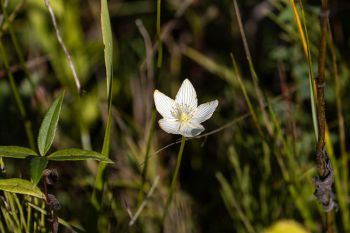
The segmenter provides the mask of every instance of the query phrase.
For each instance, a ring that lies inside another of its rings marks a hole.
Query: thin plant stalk
[[[71,55],[66,46],[61,36],[61,34],[57,24],[56,19],[54,12],[52,8],[49,0],[45,0],[45,4],[50,14],[51,18],[56,34],[57,39],[63,50],[67,58],[69,65],[70,68],[72,72],[77,90],[77,91],[80,95],[81,87],[80,81],[79,79],[76,71],[75,66],[71,57]]]
[[[262,113],[262,117],[269,135],[273,135],[273,128],[270,120],[266,111],[264,107],[265,103],[263,102],[268,102],[267,99],[262,91],[259,86],[259,82],[257,74],[256,74],[252,58],[250,52],[248,44],[243,27],[243,25],[240,12],[237,1],[233,0],[234,9],[236,17],[244,48],[245,53],[249,66],[255,91],[259,105],[260,109]]]
[[[131,226],[135,223],[137,219],[140,215],[145,206],[146,206],[147,202],[151,197],[159,181],[159,176],[156,176],[156,177],[151,188],[150,189],[146,197],[140,205],[140,206],[131,220],[130,219],[129,226]]]
[[[316,104],[316,88],[314,80],[315,80],[314,75],[312,63],[312,59],[311,54],[310,45],[307,27],[306,24],[306,20],[303,6],[301,1],[300,0],[299,5],[299,6],[301,13],[303,24],[303,28],[305,32],[305,36],[306,40],[305,43],[305,47],[304,47],[306,51],[305,57],[308,63],[309,84],[310,99],[312,114],[312,118],[314,127],[315,137],[317,141],[318,139],[318,127],[317,123]],[[302,28],[298,31],[303,32]],[[302,37],[302,36],[303,35],[299,36]]]
[[[341,86],[337,62],[337,58],[335,46],[334,45],[332,33],[331,33],[329,21],[328,20],[329,37],[329,41],[330,49],[332,60],[332,66],[335,84],[336,100],[337,113],[338,117],[339,138],[340,150],[342,158],[343,168],[344,172],[348,172],[347,159],[346,144],[345,127],[344,118],[342,112]],[[347,174],[343,173],[344,178],[347,178]]]
[[[31,79],[29,71],[25,63],[24,55],[23,54],[13,28],[12,23],[9,23],[8,26],[8,30],[10,34],[11,39],[18,57],[20,62],[20,66],[22,70],[23,70],[29,82],[30,86],[32,89],[33,90],[35,89],[33,81]],[[2,7],[3,9],[4,21],[5,19],[7,23],[9,20],[9,18],[8,13],[6,7]],[[25,1],[20,1],[22,2],[19,2],[17,7],[21,8],[23,6],[23,2]],[[31,148],[34,149],[36,148]]]
[[[242,80],[240,72],[239,72],[237,64],[234,57],[232,53],[231,54],[231,58],[233,65],[235,76],[236,77],[238,81],[249,109],[254,123],[260,136],[263,138],[264,136],[263,132],[259,124],[255,111],[251,102],[245,86]]]
[[[318,172],[321,178],[326,175],[326,165],[323,159],[323,153],[325,145],[325,131],[326,127],[325,106],[324,94],[325,84],[325,69],[326,53],[327,33],[328,29],[327,25],[328,19],[328,0],[322,0],[322,5],[320,21],[321,33],[320,45],[319,50],[318,70],[317,87],[317,113],[319,133],[318,138],[316,149],[316,157]],[[326,232],[331,233],[335,232],[334,219],[333,212],[331,211],[326,213]]]
[[[33,220],[32,219],[32,210],[31,212],[32,208],[31,209],[30,205],[27,205],[27,229],[29,232],[31,228],[31,224]]]
[[[180,167],[181,165],[182,157],[186,139],[184,136],[182,136],[181,143],[177,158],[177,161],[174,173],[170,187],[170,191],[169,194],[164,210],[162,221],[164,223],[166,217],[168,212],[169,207],[171,203],[173,195],[175,188],[176,183],[179,172]]]
[[[107,0],[101,0],[101,20],[102,34],[103,42],[105,47],[104,51],[106,74],[107,93],[108,103],[108,114],[103,142],[103,145],[101,153],[108,157],[110,148],[112,122],[112,118],[113,80],[113,39],[111,30],[111,26]],[[91,199],[91,201],[96,210],[99,210],[101,206],[100,204],[102,199],[104,183],[105,181],[104,175],[105,169],[107,165],[105,163],[101,163],[98,168],[97,174],[95,179],[94,190]]]
[[[3,20],[0,24],[0,40],[2,37],[9,28],[9,27],[13,22],[18,14],[22,9],[23,5],[25,1],[26,0],[21,0],[16,6],[6,20]],[[2,8],[4,11],[5,14],[5,8],[6,7]],[[5,15],[3,16],[7,17]]]
[[[344,232],[350,232],[349,216],[349,212],[346,201],[348,194],[348,163],[347,165],[348,159],[346,149],[346,145],[345,126],[344,119],[342,111],[342,105],[340,79],[338,71],[337,59],[336,50],[334,44],[331,30],[329,21],[329,19],[327,23],[329,35],[328,39],[332,60],[332,66],[335,84],[336,102],[337,114],[338,120],[339,140],[341,156],[341,166],[338,166],[334,173],[335,177],[335,185],[337,197],[342,215],[343,226]],[[339,174],[338,177],[335,175]],[[339,170],[339,172],[336,171]]]
[[[44,191],[45,197],[47,204],[47,208],[48,222],[50,226],[50,230],[52,233],[56,232],[54,230],[54,221],[52,221],[54,218],[54,214],[53,210],[51,206],[48,202],[49,201],[47,184],[46,179],[42,179],[44,180],[43,184],[44,182]]]
[[[157,0],[157,10],[156,27],[157,32],[158,46],[158,55],[157,66],[159,69],[162,65],[162,51],[161,34],[161,22],[160,24],[161,18],[161,0]]]
[[[150,152],[152,140],[154,132],[154,128],[156,117],[156,112],[154,111],[152,111],[151,120],[151,122],[147,139],[147,143],[145,157],[144,166],[142,172],[142,179],[140,188],[138,196],[138,200],[139,204],[142,202],[146,179],[148,166],[148,161],[150,156]]]

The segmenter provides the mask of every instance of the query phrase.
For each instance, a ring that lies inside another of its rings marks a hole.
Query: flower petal
[[[172,134],[180,134],[179,130],[180,126],[180,123],[178,121],[171,119],[162,119],[158,121],[160,128],[166,132]]]
[[[155,90],[154,93],[154,100],[157,111],[161,114],[163,118],[174,119],[174,118],[171,112],[175,104],[174,100],[170,98],[164,94],[157,90]]]
[[[192,121],[189,122],[185,124],[181,125],[180,130],[180,134],[186,137],[194,137],[198,135],[206,129],[202,126],[202,125]]]
[[[195,111],[194,112],[192,119],[193,120],[199,123],[201,123],[209,119],[212,115],[218,105],[218,100],[214,100],[214,101],[209,102],[199,105]]]
[[[186,105],[191,108],[196,108],[198,104],[197,99],[196,91],[191,83],[188,79],[185,79],[182,84],[176,96],[175,101],[178,104],[182,104]]]

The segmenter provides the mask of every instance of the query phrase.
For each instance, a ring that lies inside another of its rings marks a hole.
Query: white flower
[[[174,100],[157,90],[154,91],[154,99],[156,108],[158,112],[162,115],[163,119],[159,120],[159,124],[162,129],[166,132],[172,134],[178,134],[182,135],[186,137],[193,137],[198,135],[205,130],[201,123],[209,119],[212,115],[218,105],[218,100],[216,100],[202,104],[198,106],[197,96],[194,88],[189,80],[185,79],[182,84]]]

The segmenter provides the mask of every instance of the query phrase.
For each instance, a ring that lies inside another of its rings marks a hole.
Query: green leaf
[[[101,0],[101,16],[102,34],[103,40],[105,47],[104,51],[106,71],[107,86],[108,108],[108,116],[106,128],[103,143],[102,154],[107,158],[109,155],[110,139],[112,120],[112,115],[111,111],[112,101],[113,77],[113,41],[110,22],[108,7],[107,0]],[[98,210],[100,201],[97,200],[97,196],[96,191],[101,191],[103,186],[104,181],[103,178],[103,174],[106,166],[107,165],[103,163],[99,165],[98,170],[95,181],[94,190],[92,198],[92,203]]]
[[[0,146],[0,157],[18,158],[22,159],[27,157],[31,155],[34,156],[39,156],[36,152],[31,149],[25,147],[13,146]]]
[[[44,198],[44,194],[41,192],[39,188],[34,185],[34,184],[27,180],[16,178],[13,178],[9,179],[0,179],[0,190],[6,191],[19,194],[23,194],[32,196],[40,198]]]
[[[64,92],[62,92],[62,93],[52,104],[45,115],[39,131],[38,140],[38,148],[41,156],[44,156],[50,148],[54,138],[57,125],[59,118],[61,107],[63,100],[64,96]]]
[[[107,93],[109,99],[111,86],[112,85],[113,69],[112,64],[113,66],[113,44],[111,28],[109,13],[108,8],[107,0],[101,0],[101,22],[102,32],[103,42],[105,47],[104,49],[105,65],[106,69],[107,87]]]
[[[40,180],[43,171],[46,167],[48,163],[48,160],[44,157],[36,157],[32,159],[30,164],[31,170],[31,177],[34,184],[37,185]]]
[[[77,149],[73,148],[71,149],[65,149],[57,151],[47,156],[47,159],[57,161],[77,161],[91,159],[97,160],[103,162],[109,163],[113,163],[114,162],[107,157],[97,152],[93,151],[89,151],[81,149]]]

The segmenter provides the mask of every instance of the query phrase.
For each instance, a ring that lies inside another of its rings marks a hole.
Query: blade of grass
[[[237,214],[242,222],[248,233],[254,233],[256,232],[254,228],[245,214],[238,204],[237,199],[236,199],[233,191],[232,191],[230,186],[228,182],[225,178],[221,173],[217,173],[216,176],[221,186],[221,188],[220,193],[224,201],[227,210],[233,219],[235,215],[236,214]],[[234,213],[233,214],[232,209],[236,209],[236,213]]]
[[[153,193],[155,189],[158,184],[159,180],[159,176],[156,176],[156,177],[152,185],[152,186],[147,194],[146,198],[143,201],[139,206],[139,207],[136,212],[132,219],[130,220],[129,225],[130,226],[132,226],[136,221],[139,216],[146,205],[148,200],[149,200]]]
[[[238,87],[239,85],[234,78],[234,74],[232,70],[224,66],[220,65],[213,60],[194,49],[189,47],[188,47],[181,52],[187,57],[191,59],[196,62],[210,72],[217,75],[224,80],[230,84],[235,87]],[[250,89],[252,88],[248,88],[246,89]]]
[[[27,223],[26,225],[26,220],[24,216],[24,212],[23,209],[24,205],[21,204],[19,199],[17,195],[13,194],[13,197],[16,205],[16,209],[19,211],[20,223],[21,229],[23,230],[27,233],[31,232],[30,231],[28,228]]]
[[[15,206],[14,195],[10,195],[12,194],[9,192],[4,192],[5,197],[9,205],[11,216],[10,214],[12,221],[13,219],[14,225],[14,229],[21,231],[22,230],[20,225],[20,221],[19,217],[17,213],[17,208]]]
[[[350,232],[350,223],[348,220],[350,217],[349,210],[346,203],[347,198],[349,190],[348,189],[348,155],[346,151],[345,126],[344,119],[342,111],[342,101],[341,92],[340,79],[338,71],[337,58],[336,51],[333,40],[330,24],[328,19],[327,25],[329,34],[328,41],[332,58],[332,66],[335,84],[336,102],[337,113],[338,119],[339,143],[341,155],[341,166],[333,164],[337,166],[335,169],[335,185],[336,189],[337,199],[339,203],[342,215],[342,220],[345,233],[346,232]],[[342,181],[338,180],[337,177],[341,177]],[[339,175],[337,174],[338,170],[339,167]],[[336,161],[335,158],[331,161]]]
[[[299,4],[302,16],[303,26],[305,31],[305,35],[304,37],[306,38],[305,45],[303,41],[303,45],[304,51],[306,47],[306,52],[307,52],[305,56],[308,63],[309,83],[310,102],[311,102],[312,117],[315,135],[316,140],[318,140],[318,131],[317,116],[316,109],[317,111],[316,104],[316,99],[317,93],[316,93],[314,73],[313,71],[312,62],[311,52],[310,50],[308,33],[306,23],[305,13],[304,12],[302,2],[299,3],[301,4]],[[302,38],[304,33],[302,28],[297,31],[302,32],[303,34],[299,36]],[[293,8],[294,10],[295,6],[295,4]],[[298,26],[299,28],[299,24],[297,24]]]
[[[296,20],[297,27],[299,34],[303,50],[305,57],[309,58],[308,45],[303,29],[299,14],[297,10],[296,3],[295,5],[295,0],[290,0],[290,4],[292,8],[295,20]]]
[[[105,156],[109,157],[110,140],[112,120],[112,108],[113,78],[113,41],[110,20],[108,7],[107,0],[101,0],[101,19],[102,35],[104,46],[104,53],[106,72],[107,93],[108,103],[108,115],[105,133],[104,137],[102,150],[101,154]],[[104,183],[104,179],[103,177],[106,166],[106,163],[101,163],[98,168],[98,170],[95,181],[94,190],[91,200],[96,209],[100,209],[100,200],[97,200],[102,197],[101,193],[103,188]]]
[[[259,82],[258,77],[255,70],[252,58],[250,52],[247,40],[245,34],[242,22],[240,11],[236,0],[233,0],[234,10],[238,26],[242,40],[246,57],[247,60],[249,65],[249,70],[250,70],[254,88],[259,105],[263,120],[265,124],[265,126],[270,136],[271,135],[273,134],[273,128],[270,120],[266,111],[264,107],[265,105],[264,101],[265,102],[267,102],[267,99],[262,91],[259,86]]]
[[[138,197],[138,203],[140,204],[143,199],[143,195],[145,187],[146,178],[147,174],[148,164],[149,157],[151,146],[153,136],[154,132],[154,128],[156,119],[156,113],[153,109],[151,117],[151,123],[148,132],[147,143],[145,157],[144,161],[144,165],[141,176],[142,178],[139,192]]]
[[[24,0],[20,0],[22,1],[18,3],[15,8],[12,12],[8,17],[7,20],[2,20],[2,22],[0,24],[0,40],[6,31],[7,32],[8,29],[10,24],[12,24],[17,15],[20,11],[24,3]]]
[[[33,92],[35,88],[28,69],[24,59],[24,56],[21,49],[15,33],[14,34],[14,30],[12,26],[14,24],[10,23],[8,24],[7,24],[11,39],[20,62],[20,66],[23,71],[24,71],[25,75],[29,82],[29,83],[32,90]],[[4,7],[3,16],[4,14],[4,19],[7,23],[9,21],[9,17],[7,12],[7,8],[5,7]],[[24,0],[20,0],[22,1],[18,2],[15,8],[15,11],[21,9],[24,3]],[[36,148],[31,148],[34,149]]]
[[[4,218],[6,229],[9,229],[3,232],[9,232],[11,228],[12,229],[16,229],[15,228],[14,222],[10,216],[9,210],[8,212],[5,208],[1,208],[2,213],[2,217]]]
[[[273,129],[277,130],[277,134],[281,135],[275,139],[280,140],[284,143],[282,148],[276,148],[276,157],[281,168],[283,176],[286,182],[289,183],[294,180],[294,175],[291,176],[289,171],[282,157],[285,153],[287,155],[288,163],[288,168],[290,166],[294,167],[297,165],[293,162],[292,153],[288,148],[288,146],[284,138],[280,125],[277,120],[273,109],[268,99],[265,94],[260,88],[258,84],[258,79],[252,60],[249,50],[242,24],[239,10],[238,5],[236,0],[233,0],[237,19],[242,38],[245,51],[249,65],[250,70],[252,77],[255,90],[259,103],[263,115],[263,119],[267,129],[270,135],[274,135]],[[307,223],[308,226],[313,229],[317,229],[315,225],[312,221],[311,215],[305,204],[298,195],[297,188],[294,184],[290,184],[288,189],[299,211]],[[269,115],[272,119],[272,121],[267,114],[264,110],[265,105],[264,102],[266,102],[268,107]]]
[[[27,210],[26,214],[27,212],[26,220],[27,232],[30,232],[33,219],[32,221],[32,210],[30,206],[28,204],[27,206]]]
[[[260,136],[260,137],[264,138],[264,135],[257,118],[255,111],[251,102],[245,86],[243,82],[234,57],[232,53],[231,54],[231,58],[235,75],[234,75],[237,79],[246,101],[250,112],[254,123],[257,129]]]

